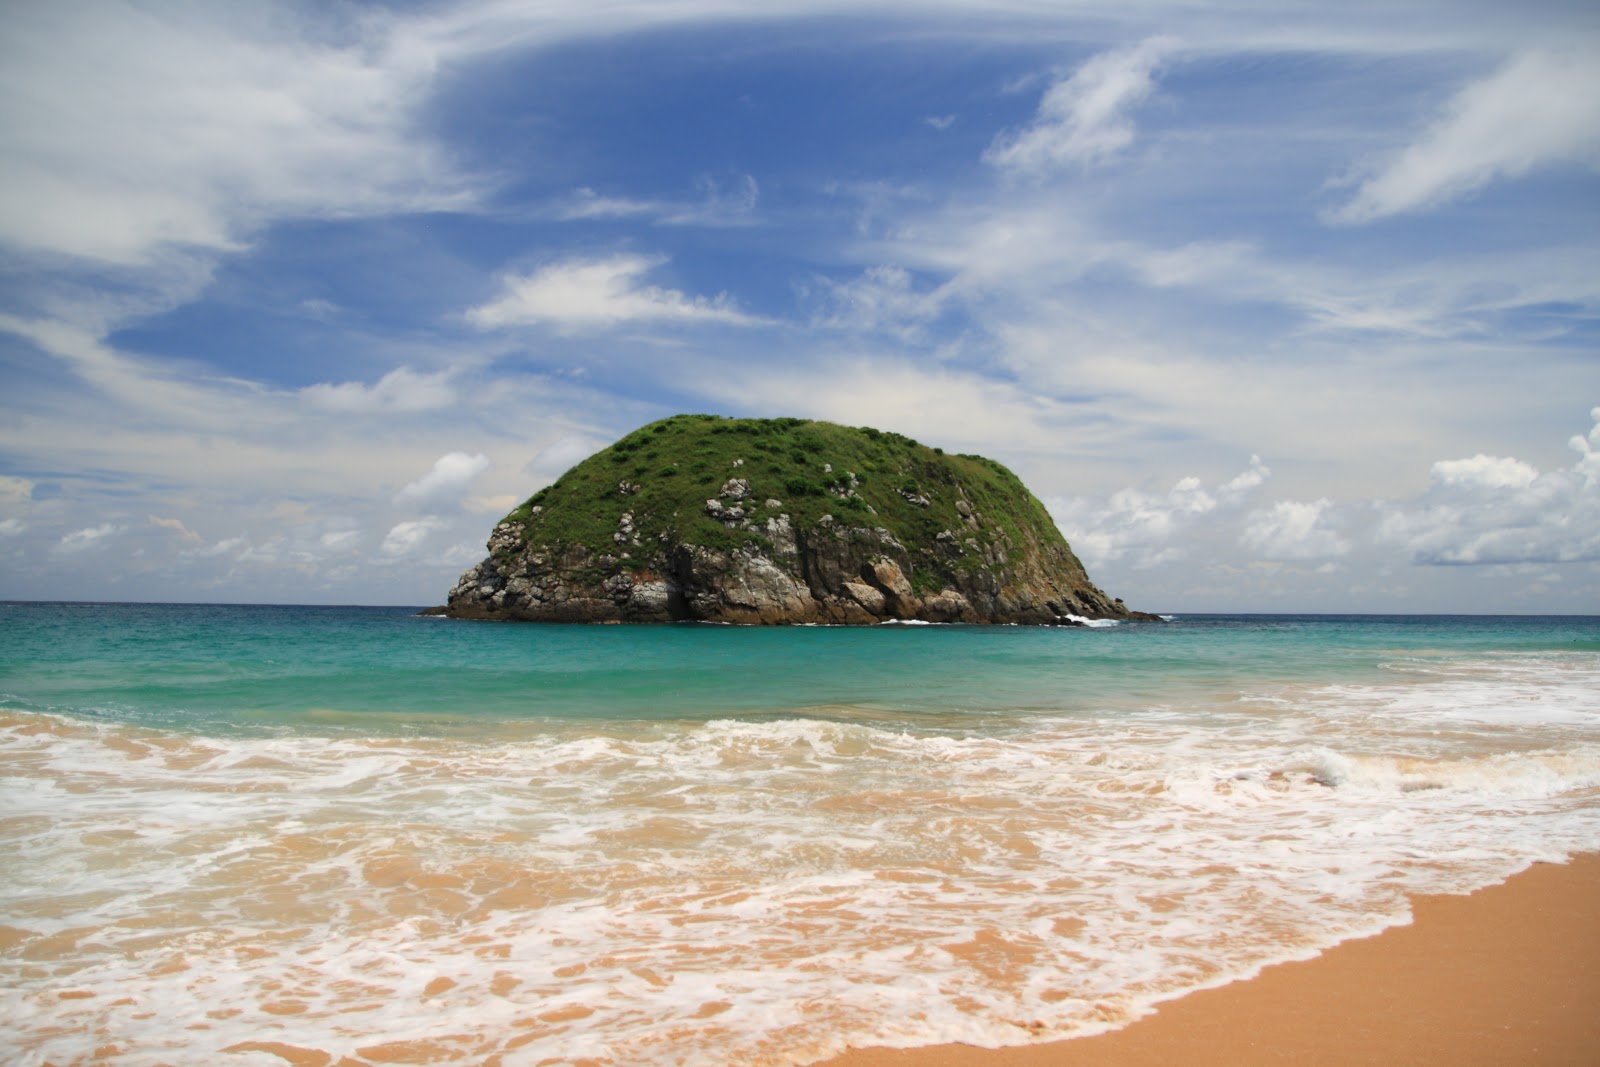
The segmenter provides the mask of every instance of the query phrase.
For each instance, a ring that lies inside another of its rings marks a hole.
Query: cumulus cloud
[[[438,458],[427,473],[403,487],[397,495],[397,501],[407,502],[436,503],[461,495],[474,479],[491,467],[492,463],[486,455],[454,451]]]
[[[1331,500],[1322,498],[1314,501],[1279,501],[1270,508],[1253,511],[1247,519],[1240,543],[1261,558],[1271,560],[1310,560],[1346,554],[1350,548],[1349,542],[1334,529],[1337,519]]]
[[[299,393],[312,407],[327,411],[349,414],[416,412],[449,408],[457,402],[457,393],[451,382],[452,372],[420,373],[401,365],[370,386],[360,382],[320,383],[305,387]]]
[[[14,518],[8,518],[4,520],[0,520],[0,536],[12,536],[17,535],[25,531],[28,527],[21,520]]]
[[[1488,456],[1481,453],[1468,459],[1441,461],[1434,464],[1431,470],[1433,480],[1443,486],[1466,486],[1491,489],[1525,488],[1537,480],[1539,472],[1529,464],[1514,459]]]
[[[1568,444],[1580,457],[1570,468],[1545,472],[1517,459],[1479,454],[1467,459],[1440,461],[1432,466],[1429,489],[1414,507],[1385,505],[1379,531],[1380,539],[1405,546],[1415,563],[1430,565],[1552,564],[1600,560],[1600,409],[1590,411],[1594,425],[1586,435],[1573,435]]]
[[[109,538],[123,531],[124,527],[109,523],[88,527],[69,532],[61,537],[58,543],[59,550],[66,552],[79,552],[95,547],[103,543]]]
[[[1357,223],[1436,206],[1475,191],[1496,180],[1523,176],[1541,167],[1561,163],[1600,164],[1600,48],[1588,45],[1563,50],[1543,49],[1520,51],[1492,75],[1461,90],[1447,105],[1443,115],[1414,142],[1361,182],[1353,198],[1330,216],[1335,221]]]
[[[1046,505],[1075,550],[1088,566],[1129,558],[1136,567],[1151,567],[1183,557],[1184,550],[1178,538],[1204,517],[1232,510],[1270,477],[1270,470],[1257,455],[1251,457],[1249,468],[1211,491],[1198,477],[1184,477],[1162,494],[1129,487],[1117,491],[1108,498],[1051,498]]]
[[[438,518],[426,517],[421,519],[404,521],[395,524],[386,535],[380,547],[381,554],[390,558],[397,558],[410,555],[423,544],[432,533],[444,527],[445,523]]]
[[[467,311],[467,321],[480,329],[543,324],[567,333],[603,329],[626,323],[713,323],[749,325],[762,321],[742,313],[726,292],[710,299],[643,283],[644,276],[666,262],[666,258],[624,254],[602,259],[573,260],[549,265],[525,275],[506,275],[500,298]]]
[[[1092,57],[1069,77],[1052,85],[1042,98],[1032,125],[996,140],[985,154],[986,161],[1005,170],[1035,175],[1068,165],[1090,165],[1113,157],[1131,144],[1136,132],[1129,113],[1156,91],[1155,72],[1177,43],[1170,38],[1158,37]]]

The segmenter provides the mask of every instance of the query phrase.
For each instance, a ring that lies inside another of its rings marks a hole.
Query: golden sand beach
[[[828,1061],[826,1067],[1150,1067],[1165,1065],[1247,1067],[1288,1064],[1310,1067],[1407,1064],[1464,1066],[1600,1065],[1600,855],[1589,854],[1564,865],[1539,864],[1499,885],[1465,896],[1420,897],[1414,901],[1414,922],[1370,938],[1346,942],[1311,960],[1271,966],[1251,980],[1195,993],[1162,1005],[1155,1013],[1113,1033],[1022,1048],[987,1050],[955,1045],[910,1050],[860,1049]]]

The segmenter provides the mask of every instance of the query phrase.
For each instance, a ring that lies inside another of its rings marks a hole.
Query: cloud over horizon
[[[1429,489],[1416,506],[1395,508],[1384,515],[1379,536],[1403,546],[1415,563],[1433,566],[1462,566],[1591,562],[1600,560],[1600,418],[1600,407],[1590,412],[1594,424],[1587,434],[1570,437],[1569,447],[1581,457],[1568,469],[1543,472],[1520,460],[1481,454],[1465,459],[1434,463]]]
[[[1240,3],[977,4],[971,0],[783,0],[736,13],[711,0],[652,6],[617,0],[321,8],[270,0],[207,9],[168,0],[67,3],[16,10],[0,47],[0,184],[0,553],[0,594],[256,599],[433,602],[484,541],[491,518],[627,430],[675,411],[814,417],[879,427],[1009,464],[1049,506],[1104,586],[1132,602],[1192,607],[1461,608],[1497,598],[1555,610],[1600,610],[1591,430],[1575,463],[1556,434],[1600,399],[1600,24],[1577,6],[1540,2],[1525,11],[1424,1],[1403,11],[1318,3],[1273,13]]]

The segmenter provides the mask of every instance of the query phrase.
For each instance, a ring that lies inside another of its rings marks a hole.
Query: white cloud
[[[586,434],[565,434],[541,449],[525,467],[524,471],[530,475],[552,479],[564,473],[570,468],[605,446],[607,442]]]
[[[1091,567],[1129,557],[1136,567],[1151,567],[1182,557],[1185,550],[1179,539],[1204,517],[1231,510],[1270,477],[1270,469],[1253,455],[1250,467],[1211,492],[1198,477],[1184,477],[1165,493],[1154,493],[1130,487],[1116,491],[1106,498],[1050,498],[1046,505],[1078,555]]]
[[[403,487],[397,495],[397,501],[404,501],[436,503],[462,494],[471,482],[493,465],[487,455],[454,451],[438,458],[427,473]]]
[[[935,362],[852,350],[847,353],[812,354],[810,359],[740,360],[733,364],[683,362],[682,375],[695,378],[701,395],[733,412],[792,415],[899,432],[950,451],[994,451],[999,441],[1012,456],[1035,453],[1058,463],[1063,439],[1070,434],[1077,447],[1088,449],[1099,443],[1096,424],[1081,421],[1082,409],[1009,381]]]
[[[1134,46],[1102,53],[1087,61],[1068,78],[1052,85],[1042,98],[1034,122],[1022,131],[997,139],[986,152],[985,160],[1006,170],[1035,175],[1067,165],[1090,165],[1113,157],[1131,144],[1136,133],[1129,112],[1156,91],[1155,71],[1177,43],[1168,37],[1149,38]]]
[[[723,227],[748,225],[753,221],[760,196],[759,184],[751,174],[737,175],[729,188],[709,176],[703,176],[694,183],[702,197],[697,201],[663,199],[658,200],[608,196],[588,187],[578,188],[570,199],[555,209],[554,216],[564,221],[596,219],[643,219],[658,225]]]
[[[200,558],[213,558],[237,554],[241,559],[248,555],[254,558],[275,558],[270,548],[256,552],[248,539],[242,535],[224,539],[208,547],[196,550],[193,554]],[[269,546],[273,543],[269,540]]]
[[[317,542],[320,548],[333,552],[340,552],[348,550],[356,546],[362,538],[358,530],[340,530],[325,533],[321,535]]]
[[[25,531],[27,527],[21,520],[14,518],[8,518],[4,520],[0,520],[0,536],[12,536],[17,535]]]
[[[123,531],[123,526],[107,523],[92,527],[84,528],[69,532],[61,537],[58,543],[59,549],[66,552],[79,552],[96,546],[104,542],[109,538]]]
[[[387,557],[396,558],[409,555],[422,545],[433,532],[446,526],[442,519],[427,517],[422,519],[399,522],[390,529],[380,547],[381,553]]]
[[[563,332],[603,329],[625,323],[713,323],[751,325],[761,321],[741,313],[726,292],[712,298],[690,297],[680,291],[642,284],[644,275],[666,262],[665,258],[625,254],[602,259],[576,260],[546,266],[526,275],[507,275],[503,280],[503,293],[497,300],[467,311],[468,322],[482,330],[545,323]]]
[[[383,17],[343,18],[244,5],[63,3],[28,5],[8,12],[6,33],[0,40],[0,126],[8,149],[0,158],[0,243],[121,264],[149,263],[168,245],[232,251],[266,220],[284,215],[329,217],[397,210],[442,209],[470,204],[473,192],[434,146],[413,135],[411,114],[437,73],[438,51],[394,33],[395,23]]]
[[[661,213],[660,222],[666,225],[697,225],[710,226],[747,225],[753,220],[760,197],[759,184],[752,174],[742,174],[736,176],[725,189],[723,183],[710,176],[701,176],[695,183],[703,198],[699,202],[682,205],[670,205]]]
[[[1492,75],[1461,90],[1446,107],[1444,115],[1414,142],[1362,182],[1352,200],[1329,216],[1335,221],[1360,223],[1405,212],[1428,209],[1470,193],[1498,179],[1519,177],[1550,164],[1575,162],[1594,166],[1600,163],[1600,48],[1589,45],[1564,49],[1532,49],[1519,52]]]
[[[926,328],[941,312],[944,295],[940,290],[918,290],[909,271],[896,266],[874,266],[851,281],[838,282],[825,278],[819,279],[821,294],[828,306],[814,324],[821,326],[870,332],[882,332],[908,342],[920,341],[926,334]]]
[[[463,542],[455,545],[445,551],[437,560],[437,564],[454,568],[464,568],[476,564],[484,558],[485,550],[482,545],[469,542]]]
[[[1224,499],[1231,501],[1239,499],[1264,483],[1270,476],[1271,472],[1258,455],[1251,455],[1250,460],[1250,467],[1220,487],[1219,492]]]
[[[151,515],[148,517],[151,525],[168,530],[177,535],[184,542],[194,544],[201,543],[202,539],[199,534],[187,528],[181,520],[174,518],[167,518]]]
[[[304,388],[299,393],[312,407],[327,411],[351,414],[359,414],[426,411],[447,408],[457,403],[457,392],[451,381],[453,372],[420,373],[403,366],[386,374],[371,386],[359,382],[319,383]]]
[[[1529,464],[1514,459],[1488,456],[1480,453],[1473,458],[1438,462],[1433,465],[1431,473],[1434,481],[1441,485],[1471,486],[1490,489],[1525,488],[1536,480],[1539,472]]]
[[[570,200],[556,211],[557,218],[567,221],[594,219],[610,219],[633,218],[657,214],[661,207],[654,201],[603,195],[588,187],[577,189]]]
[[[1430,489],[1415,506],[1384,505],[1379,534],[1383,540],[1406,547],[1414,563],[1434,565],[1552,564],[1600,560],[1600,407],[1590,412],[1594,425],[1587,435],[1573,435],[1568,444],[1580,457],[1569,469],[1543,473],[1522,461],[1480,454],[1469,459],[1442,461],[1432,465]]]
[[[1313,501],[1279,501],[1269,509],[1252,511],[1239,542],[1262,558],[1270,560],[1306,560],[1346,554],[1350,548],[1350,543],[1329,525],[1337,520],[1330,500],[1324,498]]]

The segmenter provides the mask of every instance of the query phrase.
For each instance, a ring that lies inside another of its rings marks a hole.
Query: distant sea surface
[[[1082,628],[887,626],[871,628],[599,627],[489,624],[416,617],[409,609],[0,603],[0,1047],[17,1064],[297,1064],[802,1065],[855,1045],[1018,1044],[1118,1027],[1165,999],[1405,921],[1408,894],[1471,891],[1536,862],[1600,848],[1600,617],[1182,616],[1168,623]]]

